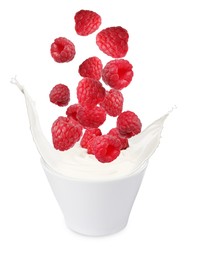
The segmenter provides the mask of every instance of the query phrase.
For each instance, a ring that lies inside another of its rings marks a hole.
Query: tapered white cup
[[[89,236],[103,236],[112,234],[117,232],[124,228],[127,224],[132,207],[141,184],[148,162],[145,162],[140,169],[130,175],[118,179],[110,180],[105,180],[97,181],[99,180],[74,179],[67,177],[56,172],[52,169],[42,160],[40,161],[45,172],[50,185],[62,211],[65,219],[66,225],[72,230],[78,233]]]

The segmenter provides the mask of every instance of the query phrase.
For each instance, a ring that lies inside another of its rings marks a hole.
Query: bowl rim
[[[147,160],[142,163],[130,174],[114,178],[115,179],[111,178],[103,179],[105,178],[95,179],[90,179],[86,178],[74,177],[67,176],[57,171],[49,166],[41,156],[40,162],[41,161],[42,168],[45,170],[50,173],[50,174],[62,179],[69,181],[77,182],[92,183],[97,183],[110,182],[114,182],[123,180],[131,178],[136,176],[137,175],[145,171],[148,165],[148,160]]]

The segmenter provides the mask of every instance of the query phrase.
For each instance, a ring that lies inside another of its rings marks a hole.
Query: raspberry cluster
[[[115,160],[123,149],[127,149],[129,145],[128,139],[141,132],[142,125],[140,120],[134,112],[130,111],[123,111],[123,106],[124,98],[121,91],[130,85],[133,77],[133,66],[128,60],[124,59],[128,51],[128,44],[129,36],[128,31],[120,26],[104,28],[96,34],[95,41],[100,51],[109,56],[113,59],[103,66],[101,59],[95,56],[87,58],[78,67],[78,73],[82,78],[76,87],[76,92],[78,103],[70,104],[70,89],[65,85],[60,83],[54,86],[49,95],[50,101],[59,106],[67,106],[66,115],[58,117],[53,124],[51,129],[54,148],[63,151],[70,149],[79,141],[82,148],[87,149],[87,153],[94,155],[99,162],[106,163]],[[101,24],[101,16],[95,12],[88,10],[80,10],[74,15],[75,30],[78,35],[86,37],[98,30]],[[54,61],[60,63],[69,62],[73,60],[76,54],[74,43],[64,37],[60,37],[55,39],[51,46],[50,52]],[[116,126],[111,129],[107,134],[103,134],[99,128],[106,120],[108,115],[116,118]]]

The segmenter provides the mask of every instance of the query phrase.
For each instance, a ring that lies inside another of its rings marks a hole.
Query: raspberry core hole
[[[64,47],[64,45],[62,44],[56,44],[57,48],[57,49],[59,53],[63,51]]]
[[[109,145],[107,148],[106,152],[106,156],[112,156],[110,155],[116,154],[117,151],[116,150],[114,147],[115,146]]]
[[[128,71],[123,68],[119,68],[118,70],[118,74],[120,79],[124,79],[125,75],[127,72]]]

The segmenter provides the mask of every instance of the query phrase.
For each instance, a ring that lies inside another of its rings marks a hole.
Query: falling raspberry
[[[122,111],[123,107],[123,103],[124,99],[122,93],[120,91],[113,89],[109,90],[111,91],[106,91],[105,99],[100,104],[105,110],[108,115],[115,117],[119,115]]]
[[[79,73],[82,77],[86,77],[91,78],[97,80],[99,80],[101,78],[102,70],[102,64],[101,60],[97,57],[91,57],[87,59],[79,66]]]
[[[115,137],[119,139],[121,143],[121,150],[127,149],[129,147],[129,143],[127,138],[120,136],[119,132],[117,128],[113,128],[109,131],[108,135],[114,136]]]
[[[93,137],[88,143],[87,148],[87,153],[90,154],[94,155],[94,143],[97,136]]]
[[[102,85],[102,83],[96,80],[94,80],[90,78],[84,78],[78,83],[77,90],[77,96],[79,103],[83,106],[90,107],[90,108],[95,106],[99,103],[103,101],[105,97],[105,89]]]
[[[102,78],[105,83],[106,84],[113,88],[120,90],[128,86],[130,83],[133,77],[132,65],[131,65],[129,61],[122,59],[116,59],[111,61],[106,64],[102,71]]]
[[[67,150],[74,146],[77,141],[79,141],[80,138],[82,134],[82,129],[81,125],[74,120],[64,117],[61,116],[54,122],[51,129],[53,142],[54,147],[58,150],[63,151]]]
[[[58,85],[54,86],[49,95],[50,99],[51,102],[59,106],[64,106],[68,105],[68,104],[70,100],[70,91],[68,87],[66,85],[62,84],[56,84]]]
[[[137,115],[133,112],[129,111],[125,111],[120,114],[117,119],[117,128],[121,136],[128,138],[129,138],[141,132],[141,129],[142,125],[140,120]]]
[[[61,63],[67,62],[72,61],[75,55],[75,47],[73,43],[69,40],[68,39],[63,37],[60,37],[55,39],[51,46],[50,53],[51,51],[51,55],[56,62]]]
[[[116,26],[118,27],[111,27],[104,29],[97,34],[96,39],[96,43],[101,51],[110,56],[114,58],[120,58],[124,57],[127,53],[128,49],[128,43],[129,35],[126,29],[125,29],[120,26]]]
[[[103,124],[105,122],[106,118],[106,114],[105,110],[101,107],[97,107],[97,106],[91,109],[84,107],[81,106],[78,110],[77,117],[78,120],[81,125],[85,128],[97,128]]]
[[[70,118],[75,119],[73,120],[78,121],[77,116],[78,110],[80,107],[80,105],[78,104],[75,104],[71,105],[67,108],[66,113],[66,115]]]
[[[74,18],[75,20],[75,29],[78,35],[85,36],[91,34],[97,30],[101,24],[101,19],[100,15],[99,15],[95,12],[88,10],[81,10],[76,13]]]
[[[86,148],[88,148],[88,144],[94,137],[102,135],[102,133],[100,129],[98,128],[88,128],[90,129],[86,129],[84,133],[82,138],[81,139],[80,143],[81,147],[88,149]]]
[[[114,160],[119,156],[121,148],[121,144],[119,140],[119,139],[109,135],[103,135],[101,136],[95,137],[92,144],[93,146],[93,152],[95,156],[98,160],[99,161],[103,163],[108,163]]]

